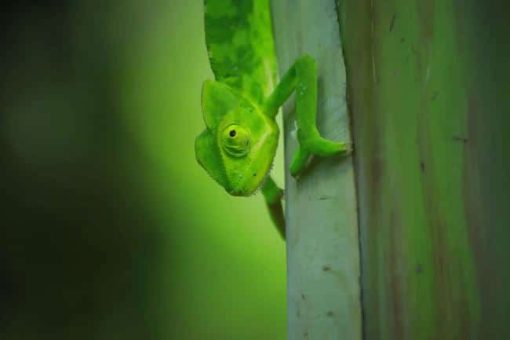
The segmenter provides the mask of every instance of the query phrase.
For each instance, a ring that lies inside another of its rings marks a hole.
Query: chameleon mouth
[[[260,187],[260,183],[250,182],[242,186],[231,186],[228,188],[226,188],[226,190],[230,195],[240,197],[247,197],[251,196],[256,193],[257,189]]]
[[[239,190],[234,190],[230,189],[232,190],[227,190],[228,193],[233,196],[245,196],[241,193],[243,192]]]
[[[250,196],[255,192],[257,188],[253,189],[255,190],[236,189],[228,189],[226,190],[230,195],[240,197],[245,197]]]

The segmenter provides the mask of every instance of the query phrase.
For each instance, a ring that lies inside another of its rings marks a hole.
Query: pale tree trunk
[[[354,176],[352,158],[335,157],[315,162],[309,167],[309,171],[297,181],[288,174],[288,167],[297,144],[292,132],[294,128],[294,101],[290,100],[284,111],[285,151],[286,175],[285,188],[287,231],[288,299],[288,339],[343,339],[356,340],[361,339],[361,329],[359,249]],[[350,136],[346,100],[346,77],[335,0],[279,0],[273,2],[273,18],[280,72],[284,73],[299,57],[306,53],[311,55],[317,60],[319,77],[318,127],[324,136],[337,141],[350,141]]]

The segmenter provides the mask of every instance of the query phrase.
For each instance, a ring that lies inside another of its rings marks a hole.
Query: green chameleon
[[[350,153],[350,144],[330,141],[321,136],[316,126],[317,86],[317,74],[316,61],[307,54],[298,59],[275,86],[277,75],[269,0],[205,0],[205,25],[206,41],[211,67],[216,79],[204,81],[202,92],[202,108],[206,129],[196,138],[195,147],[196,159],[209,175],[230,194],[236,196],[250,196],[260,187],[273,221],[284,238],[285,224],[282,206],[283,192],[269,175],[278,142],[279,132],[275,117],[286,100],[295,92],[298,148],[290,165],[290,174],[295,177],[301,173],[312,155],[324,157]]]

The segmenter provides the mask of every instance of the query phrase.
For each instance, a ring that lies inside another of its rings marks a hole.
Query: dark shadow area
[[[0,339],[112,339],[112,334],[121,339],[155,339],[152,321],[146,318],[148,282],[157,255],[162,245],[156,234],[150,231],[151,219],[145,211],[136,177],[128,172],[140,160],[135,145],[122,127],[117,106],[115,71],[115,51],[101,33],[102,23],[95,17],[77,17],[71,1],[3,1],[0,7],[0,286]]]

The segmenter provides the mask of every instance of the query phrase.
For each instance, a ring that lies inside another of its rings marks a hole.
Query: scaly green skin
[[[271,92],[276,82],[277,76],[277,71],[270,14],[269,0],[204,0],[205,16],[205,29],[206,41],[211,67],[217,81],[239,90],[243,95],[260,105]]]
[[[297,135],[299,146],[290,167],[291,175],[296,176],[301,173],[312,155],[324,157],[351,151],[349,144],[330,141],[321,137],[316,127],[317,73],[314,59],[306,55],[298,59],[274,89],[276,66],[268,0],[205,0],[205,23],[206,39],[211,66],[217,80],[204,82],[202,94],[202,106],[206,130],[196,138],[195,150],[198,161],[210,175],[233,196],[250,196],[260,187],[273,221],[284,238],[285,232],[282,204],[283,192],[268,175],[277,147],[279,131],[275,118],[280,106],[296,91],[296,105]]]

